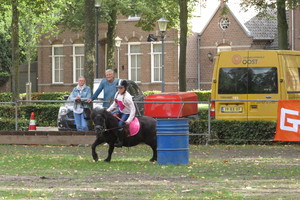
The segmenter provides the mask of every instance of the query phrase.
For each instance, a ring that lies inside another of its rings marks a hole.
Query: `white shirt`
[[[115,100],[113,103],[113,104],[106,110],[110,112],[118,106],[119,106],[120,112],[124,113],[125,114],[129,114],[129,116],[127,120],[125,121],[129,123],[134,119],[136,111],[135,106],[132,99],[132,97],[127,91],[122,95],[117,92],[115,95]]]

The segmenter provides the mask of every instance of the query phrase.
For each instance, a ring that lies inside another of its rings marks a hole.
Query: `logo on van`
[[[242,60],[242,57],[238,54],[234,55],[233,55],[232,59],[232,63],[238,65],[236,64],[240,64]]]

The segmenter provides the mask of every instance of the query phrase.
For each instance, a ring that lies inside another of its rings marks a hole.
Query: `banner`
[[[300,100],[280,100],[278,103],[278,113],[276,130],[276,134],[274,140],[279,141],[300,141]]]

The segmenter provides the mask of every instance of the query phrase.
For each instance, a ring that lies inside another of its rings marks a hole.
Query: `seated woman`
[[[113,104],[107,109],[107,111],[115,113],[120,114],[120,119],[121,119],[118,124],[119,129],[118,130],[118,141],[113,145],[116,147],[122,147],[123,143],[123,128],[125,124],[129,125],[130,122],[134,119],[136,111],[135,106],[133,102],[132,97],[127,91],[127,87],[128,85],[126,81],[127,80],[121,80],[119,84],[117,85],[118,91],[115,95],[115,100]],[[114,111],[113,110],[118,107],[119,107],[119,109]]]

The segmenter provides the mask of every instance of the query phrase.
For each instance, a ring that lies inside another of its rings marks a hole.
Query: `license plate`
[[[221,107],[221,112],[226,113],[241,113],[243,111],[243,107],[241,106],[238,106],[234,107]]]

